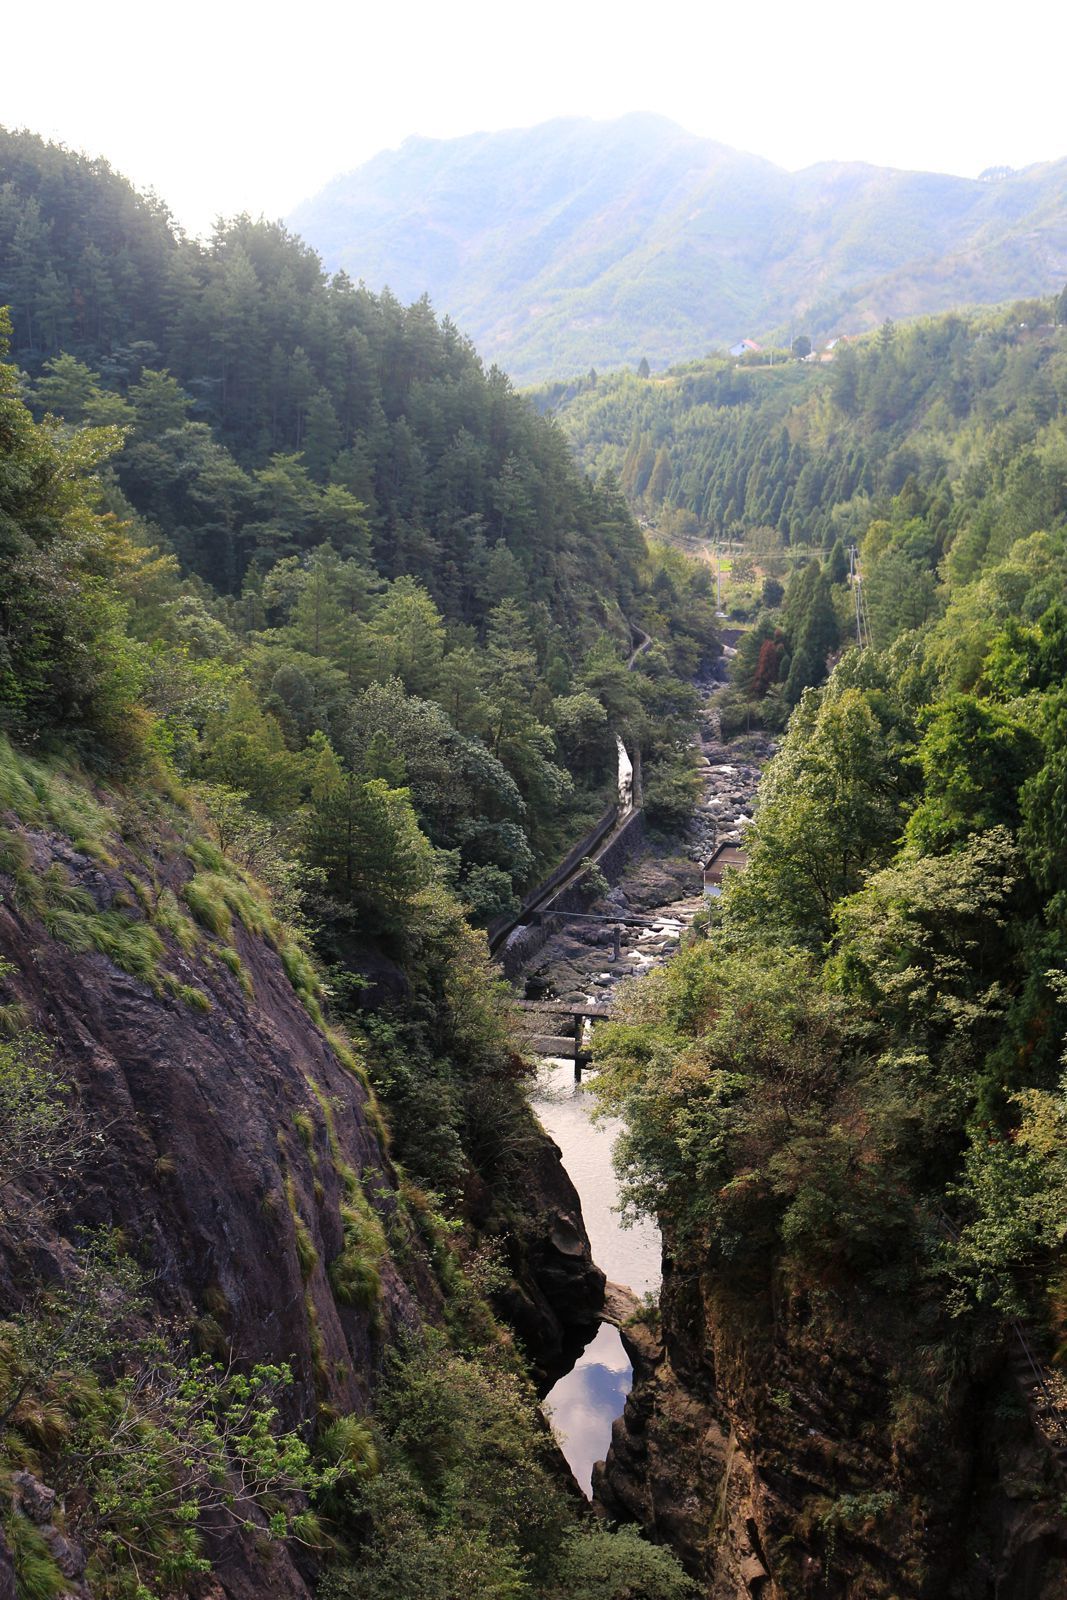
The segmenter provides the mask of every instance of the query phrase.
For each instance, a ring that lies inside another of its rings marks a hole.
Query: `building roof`
[[[725,871],[731,869],[742,871],[748,865],[748,855],[746,850],[738,844],[727,842],[719,845],[704,866],[704,883],[706,888],[710,885],[720,885]]]

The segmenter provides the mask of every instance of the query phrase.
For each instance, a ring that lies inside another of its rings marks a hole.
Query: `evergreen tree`
[[[849,560],[843,543],[839,537],[834,543],[828,557],[826,565],[826,573],[828,581],[831,585],[839,585],[845,581],[849,573]]]
[[[430,847],[418,828],[406,789],[393,789],[380,778],[364,779],[348,772],[335,782],[319,780],[319,799],[307,818],[306,845],[309,862],[323,871],[329,892],[349,915],[356,935],[403,937],[414,896],[432,880],[433,868]],[[326,766],[320,754],[320,770]]]

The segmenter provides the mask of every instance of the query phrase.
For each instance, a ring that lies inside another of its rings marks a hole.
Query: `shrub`
[[[343,1304],[369,1310],[381,1299],[381,1278],[379,1269],[386,1247],[381,1226],[366,1201],[361,1208],[347,1203],[341,1207],[344,1243],[341,1252],[329,1263],[328,1276],[336,1299]]]
[[[601,1524],[594,1523],[570,1532],[564,1539],[551,1583],[544,1590],[545,1600],[683,1600],[697,1593],[695,1584],[687,1577],[672,1552],[645,1542],[636,1528],[626,1527],[611,1531]]]
[[[329,1488],[342,1474],[331,1465],[315,1466],[301,1437],[280,1427],[280,1400],[293,1379],[288,1367],[225,1368],[173,1344],[160,1326],[131,1337],[131,1327],[149,1310],[144,1279],[114,1236],[100,1236],[76,1257],[69,1280],[46,1297],[35,1298],[4,1326],[0,1354],[0,1405],[6,1418],[4,1468],[23,1463],[44,1477],[66,1504],[69,1533],[91,1553],[86,1582],[102,1600],[150,1600],[154,1595],[186,1593],[191,1582],[208,1568],[197,1529],[208,1516],[216,1526],[244,1527],[259,1539],[289,1536],[301,1494]],[[53,1571],[36,1529],[16,1513],[4,1528],[17,1571],[17,1594],[50,1600],[70,1585]],[[220,1331],[207,1316],[197,1329],[201,1337],[218,1339]]]
[[[318,1452],[322,1459],[341,1470],[341,1483],[351,1479],[365,1479],[375,1476],[379,1469],[379,1457],[371,1428],[365,1420],[355,1415],[349,1415],[336,1420],[321,1431],[318,1442]]]
[[[609,893],[610,885],[598,863],[591,858],[585,857],[581,863],[581,869],[583,871],[582,888],[594,901]]]

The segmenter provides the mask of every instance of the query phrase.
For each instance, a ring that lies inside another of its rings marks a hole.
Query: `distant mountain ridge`
[[[440,140],[415,137],[331,182],[287,219],[326,260],[376,289],[386,285],[405,302],[428,292],[437,310],[452,316],[485,354],[523,382],[649,360],[655,367],[697,356],[744,336],[861,331],[885,319],[1052,292],[1067,280],[1067,159],[973,178],[881,168],[858,162],[823,162],[791,174],[769,161],[690,134],[664,117],[640,112],[607,123],[567,117],[529,128]]]

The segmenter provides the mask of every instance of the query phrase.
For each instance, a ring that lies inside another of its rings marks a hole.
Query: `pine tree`
[[[827,560],[826,571],[828,581],[832,585],[838,585],[844,582],[849,573],[849,560],[843,543],[839,537],[834,543]]]
[[[321,386],[311,397],[307,405],[303,444],[304,460],[311,475],[316,481],[325,482],[340,446],[341,432],[334,406],[328,390]]]

